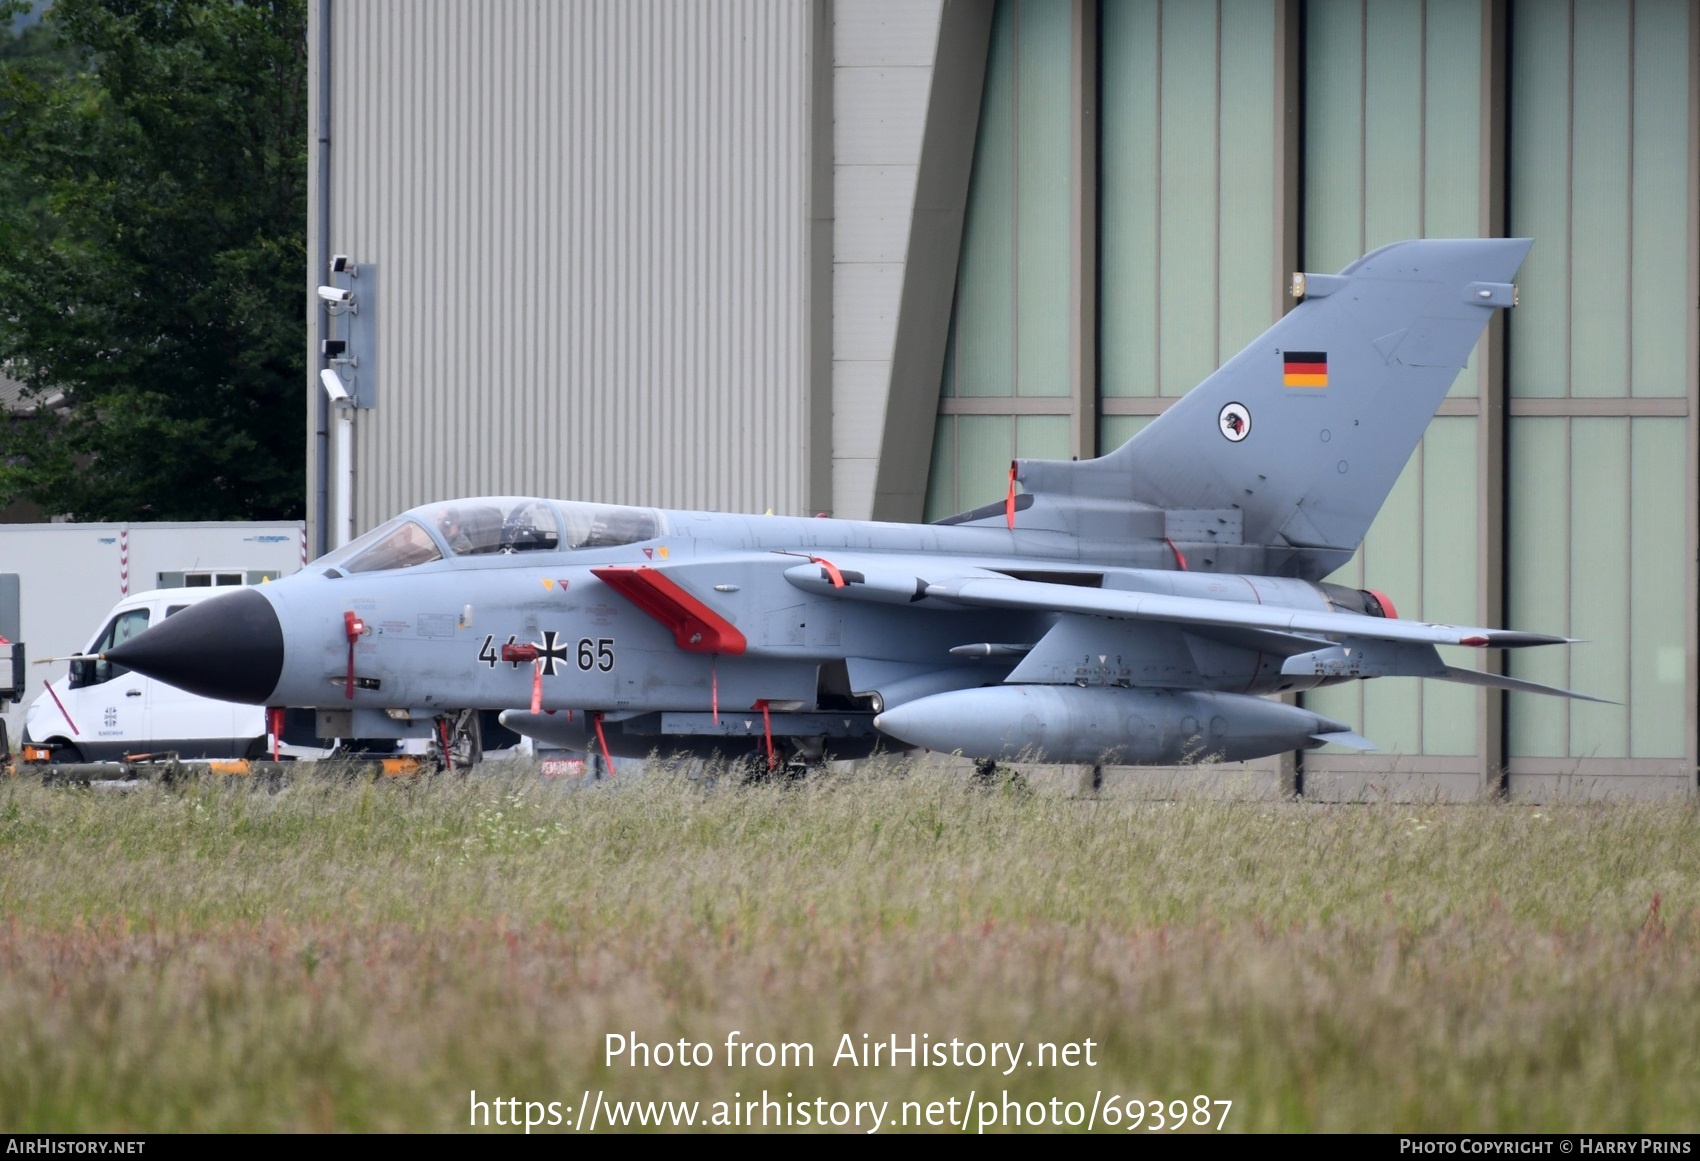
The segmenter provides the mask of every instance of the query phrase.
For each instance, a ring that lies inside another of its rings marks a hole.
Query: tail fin
[[[1308,275],[1305,300],[1123,446],[1100,459],[1079,463],[1018,461],[1016,474],[1029,492],[1143,504],[1171,510],[1240,510],[1242,544],[1307,550],[1334,562],[1358,545],[1495,309],[1513,305],[1512,279],[1532,243],[1529,239],[1432,240],[1393,243],[1362,257],[1334,276]]]

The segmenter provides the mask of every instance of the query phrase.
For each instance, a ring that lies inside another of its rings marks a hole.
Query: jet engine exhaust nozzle
[[[281,624],[269,600],[254,589],[244,588],[191,606],[103,654],[108,660],[196,695],[219,700],[265,705],[278,684],[283,669],[284,641]]]

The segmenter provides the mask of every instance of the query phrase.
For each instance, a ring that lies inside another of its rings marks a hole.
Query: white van
[[[67,675],[54,682],[27,709],[23,739],[27,743],[54,745],[56,762],[111,761],[128,754],[174,751],[182,758],[236,758],[269,755],[270,741],[263,707],[200,698],[107,661],[90,658],[72,661]],[[84,652],[98,655],[193,604],[229,590],[202,582],[202,587],[159,589],[131,595],[115,606]],[[241,584],[241,573],[232,573],[227,583]]]

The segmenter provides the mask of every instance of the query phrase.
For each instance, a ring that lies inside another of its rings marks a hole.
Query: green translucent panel
[[[1413,677],[1387,677],[1368,680],[1362,683],[1363,726],[1360,732],[1376,743],[1380,751],[1387,754],[1417,754],[1422,752],[1422,703],[1426,682]]]
[[[1277,258],[1273,207],[1276,115],[1275,105],[1275,7],[1262,0],[1221,0],[1220,152],[1221,156],[1218,279],[1220,288],[1216,362],[1229,358],[1265,331],[1274,320],[1275,283],[1281,279]]]
[[[1065,460],[1070,457],[1069,417],[1061,415],[1016,416],[1015,424],[1014,458]]]
[[[959,265],[953,359],[945,393],[955,397],[1066,396],[1070,393],[1071,163],[1071,99],[1072,37],[1070,0],[1000,0],[995,9]]]
[[[1423,510],[1422,521],[1422,616],[1425,620],[1459,624],[1474,624],[1478,615],[1478,540],[1477,418],[1468,416],[1441,416],[1432,420],[1421,442]]]
[[[1473,417],[1439,417],[1432,421],[1422,441],[1422,620],[1468,625],[1477,623],[1478,553],[1477,420]],[[1422,687],[1423,753],[1465,756],[1477,752],[1477,692],[1475,687],[1427,680]],[[1476,668],[1476,657],[1448,657],[1450,664]]]
[[[1069,395],[1070,148],[1071,0],[1020,0],[1017,81],[1017,319],[1017,393],[1028,396],[1065,396]]]
[[[1481,339],[1477,346],[1473,348],[1464,368],[1460,370],[1447,392],[1447,398],[1476,398],[1479,393],[1479,360],[1481,353]]]
[[[935,436],[923,519],[930,522],[963,510],[957,503],[956,416],[939,415],[936,420]]]
[[[956,299],[955,396],[1008,396],[1014,394],[1015,274],[1014,236],[1016,140],[1016,7],[1012,0],[1003,0],[996,6],[966,211]]]
[[[1689,226],[1689,6],[1679,0],[1642,0],[1632,6],[1611,0],[1578,0],[1574,3],[1517,3],[1513,16],[1509,185],[1511,229],[1538,242],[1519,274],[1521,305],[1509,325],[1509,386],[1513,396],[1680,397],[1687,391],[1686,342],[1688,297],[1686,240]]]
[[[1424,21],[1425,38],[1423,232],[1426,237],[1472,237],[1480,235],[1480,198],[1481,0],[1427,0]],[[1479,392],[1478,349],[1448,390],[1449,397],[1475,397]]]
[[[1099,418],[1098,455],[1108,454],[1128,441],[1156,417],[1147,415],[1104,415]]]
[[[1476,398],[1479,393],[1479,359],[1481,355],[1481,339],[1473,349],[1464,368],[1460,370],[1447,392],[1447,398]]]
[[[1311,0],[1306,4],[1305,133],[1304,263],[1307,270],[1322,273],[1335,272],[1363,253],[1363,182],[1362,8],[1360,0]]]
[[[1422,606],[1422,458],[1420,452],[1407,464],[1366,537],[1363,549],[1365,587],[1385,591],[1405,618],[1422,615],[1414,611]],[[1364,683],[1364,725],[1368,735],[1386,752],[1412,754],[1422,751],[1421,681],[1404,678],[1386,678]]]
[[[1014,458],[1067,459],[1069,455],[1069,418],[1062,415],[1018,416],[940,415],[937,422],[925,512],[929,521],[998,500],[1007,493],[1009,465]]]
[[[1570,634],[1569,461],[1569,420],[1555,417],[1514,417],[1509,420],[1507,511],[1507,627],[1561,635]],[[1508,750],[1513,757],[1558,757],[1568,753],[1568,702],[1561,698],[1513,692],[1508,701]],[[1571,680],[1567,648],[1532,648],[1505,651],[1507,670],[1510,675],[1566,688]]]
[[[1306,4],[1304,265],[1307,270],[1331,273],[1378,245],[1419,236],[1475,236],[1480,234],[1481,0],[1430,0],[1425,5],[1399,0],[1314,0]],[[1450,387],[1452,396],[1475,396],[1478,378],[1472,362]]]
[[[1685,350],[1688,303],[1684,239],[1688,230],[1689,178],[1689,5],[1682,0],[1641,0],[1635,7],[1634,25],[1633,162],[1631,287],[1632,309],[1630,325],[1632,393],[1637,396],[1681,396],[1686,394]]]
[[[1602,705],[1523,694],[1510,694],[1509,743],[1513,756],[1584,757],[1679,757],[1684,753],[1687,692],[1685,529],[1670,515],[1687,490],[1686,420],[1673,418],[1512,418],[1508,502],[1508,624],[1515,628],[1567,634],[1583,640],[1570,648],[1517,650],[1507,655],[1512,675],[1609,698],[1619,705]]]
[[[1163,6],[1161,23],[1160,156],[1159,186],[1162,238],[1160,271],[1159,364],[1160,393],[1168,397],[1182,395],[1216,369],[1217,171],[1215,142],[1218,136],[1217,11],[1212,4],[1173,3]]]
[[[1133,2],[1101,7],[1100,390],[1105,397],[1180,396],[1212,373],[1220,362],[1267,329],[1275,312],[1278,271],[1275,213],[1275,81],[1277,34],[1274,9],[1260,0],[1224,0],[1219,4]]]
[[[1425,53],[1424,118],[1424,235],[1431,237],[1474,237],[1480,233],[1481,0],[1427,0],[1424,16]]]
[[[966,510],[1001,499],[1007,494],[1009,465],[1013,457],[1013,419],[1009,416],[957,416],[958,440],[958,510]]]
[[[1387,499],[1367,533],[1360,555],[1363,561],[1363,586],[1385,591],[1405,616],[1414,616],[1422,605],[1422,475],[1423,451],[1420,445],[1403,469]]]
[[[1157,0],[1125,0],[1102,7],[1100,33],[1100,80],[1102,99],[1100,158],[1099,391],[1105,397],[1150,396],[1157,394],[1158,223],[1158,4]]]
[[[1322,716],[1344,723],[1357,732],[1363,735],[1363,694],[1366,682],[1354,681],[1307,691],[1302,696],[1303,707]],[[1355,749],[1331,744],[1321,748],[1319,752],[1326,754],[1357,754]],[[1372,739],[1380,745],[1380,739]]]
[[[1634,757],[1683,757],[1687,677],[1684,556],[1686,528],[1671,519],[1674,498],[1684,496],[1691,467],[1687,462],[1685,420],[1670,418],[1640,418],[1631,420],[1632,459],[1630,530],[1630,655],[1628,700],[1630,751]]]
[[[1403,0],[1370,0],[1366,7],[1366,60],[1364,76],[1365,136],[1365,249],[1421,235],[1423,226],[1422,181],[1423,142],[1422,7]]]
[[[1563,3],[1521,4],[1516,7],[1511,66],[1509,212],[1511,233],[1537,240],[1518,273],[1520,300],[1507,322],[1509,392],[1516,397],[1558,397],[1569,392],[1569,260],[1566,245],[1569,233],[1570,59],[1569,8]]]
[[[1573,75],[1572,222],[1570,239],[1573,285],[1570,319],[1572,396],[1621,396],[1627,393],[1629,225],[1630,161],[1630,8],[1617,0],[1578,0],[1574,5]]]
[[[1617,705],[1576,702],[1570,708],[1570,755],[1580,757],[1620,757],[1628,755],[1628,712],[1624,704],[1628,696],[1629,596],[1629,420],[1625,418],[1572,418],[1571,423],[1570,532],[1571,634],[1587,643],[1572,646],[1572,679],[1581,690],[1621,703]]]

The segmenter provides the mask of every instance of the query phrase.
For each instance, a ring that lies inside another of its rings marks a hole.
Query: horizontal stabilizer
[[[1513,691],[1558,696],[1604,704],[1620,704],[1609,700],[1582,693],[1508,676],[1452,666],[1445,666],[1442,672],[1428,675],[1437,679],[1487,687],[1500,688]]]
[[[1342,730],[1325,733],[1317,733],[1310,736],[1319,743],[1328,744],[1337,744],[1361,751],[1374,751],[1379,748],[1372,742],[1358,734],[1349,730]]]

